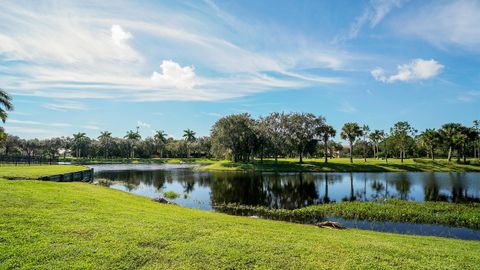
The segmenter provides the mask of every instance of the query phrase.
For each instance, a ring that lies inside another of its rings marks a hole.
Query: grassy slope
[[[85,166],[69,165],[30,165],[32,166],[24,165],[17,165],[19,166],[11,165],[0,165],[0,178],[4,178],[25,179],[36,179],[43,176],[53,175],[84,170],[87,169]]]
[[[271,160],[265,160],[262,165],[258,160],[253,163],[235,163],[228,161],[219,161],[211,165],[203,166],[197,169],[204,170],[235,171],[286,171],[291,172],[304,171],[357,172],[379,172],[390,171],[394,172],[417,171],[443,171],[441,172],[457,171],[461,172],[466,171],[471,171],[480,172],[480,165],[469,165],[465,164],[449,163],[443,160],[433,162],[425,159],[415,161],[412,159],[407,159],[402,163],[397,159],[389,159],[387,163],[381,160],[369,159],[365,162],[361,159],[354,160],[354,163],[350,163],[348,158],[338,158],[330,160],[325,164],[323,159],[305,159],[303,164],[298,163],[298,159],[279,159],[278,164]]]
[[[83,183],[58,183],[35,181],[10,181],[0,180],[0,268],[30,268],[34,266],[45,269],[80,268],[111,269],[131,269],[139,267],[146,269],[244,268],[305,269],[361,268],[368,269],[390,268],[419,269],[478,269],[480,258],[480,242],[379,233],[352,229],[341,231],[317,228],[312,226],[232,216],[155,203],[146,198],[99,186]]]
[[[344,217],[342,218],[376,221],[388,221],[439,224],[465,227],[469,227],[473,229],[480,229],[480,203],[463,204],[459,204],[443,202],[411,202],[394,199],[389,199],[378,202],[346,202],[315,205],[293,210],[277,209],[269,209],[264,207],[260,207],[240,205],[220,205],[215,208],[220,211],[233,214],[250,216],[257,215],[271,219],[282,220],[289,220],[303,222],[307,222],[313,220],[320,220],[324,217],[329,216]]]

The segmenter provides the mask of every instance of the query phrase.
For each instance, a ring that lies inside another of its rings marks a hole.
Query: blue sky
[[[5,125],[7,132],[27,138],[65,136],[81,131],[95,138],[102,129],[112,131],[115,136],[121,136],[138,125],[144,138],[160,128],[178,139],[186,127],[195,130],[198,135],[208,135],[210,127],[219,117],[234,113],[249,112],[254,116],[265,115],[273,111],[310,112],[325,116],[328,122],[339,129],[344,122],[353,121],[370,125],[371,129],[388,129],[397,121],[406,120],[419,130],[453,121],[469,125],[480,116],[480,1],[422,1],[382,0],[360,1],[217,1],[59,1],[2,1],[0,7],[0,86],[13,94],[15,108]]]

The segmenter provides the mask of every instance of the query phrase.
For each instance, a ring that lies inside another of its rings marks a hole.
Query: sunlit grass
[[[277,164],[273,159],[267,159],[262,163],[258,160],[248,163],[234,163],[230,161],[219,161],[209,165],[203,166],[197,169],[204,170],[235,171],[279,171],[294,172],[301,171],[324,172],[386,172],[384,171],[396,172],[417,171],[432,172],[436,171],[440,172],[459,171],[457,172],[470,171],[480,171],[480,166],[478,163],[470,164],[460,164],[443,160],[432,161],[427,159],[405,159],[403,163],[398,159],[388,159],[388,163],[384,160],[368,159],[366,163],[363,159],[356,159],[351,164],[348,158],[334,158],[325,163],[323,159],[304,159],[304,163],[299,163],[298,159],[279,159]]]
[[[155,203],[149,199],[100,186],[83,183],[59,183],[36,181],[10,181],[0,180],[0,266],[5,269],[138,269],[318,269],[476,269],[480,260],[480,242],[431,237],[392,234],[350,229],[338,231],[318,228],[313,226],[233,216]]]
[[[79,171],[85,170],[88,168],[84,166],[74,165],[0,165],[0,178],[19,179],[37,179],[43,176],[46,176],[60,174]]]

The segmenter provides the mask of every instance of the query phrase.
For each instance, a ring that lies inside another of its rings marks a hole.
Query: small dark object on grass
[[[331,221],[323,221],[325,222],[321,222],[314,224],[317,226],[321,228],[341,229],[346,229],[346,227],[343,227],[340,223]]]
[[[176,203],[171,202],[165,199],[165,198],[160,197],[158,198],[153,199],[153,201],[164,204],[167,204],[176,205]]]

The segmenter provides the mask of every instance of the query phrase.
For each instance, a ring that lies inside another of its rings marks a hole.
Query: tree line
[[[185,129],[182,139],[167,138],[167,134],[163,130],[156,131],[154,135],[143,139],[138,130],[129,130],[124,137],[113,137],[110,131],[102,131],[97,138],[90,138],[84,133],[77,133],[69,137],[59,137],[41,140],[37,139],[24,139],[6,134],[0,126],[0,149],[4,155],[46,156],[54,159],[62,154],[65,159],[68,155],[79,158],[106,158],[197,157],[213,157],[221,159],[230,159],[235,162],[249,162],[257,157],[262,163],[264,158],[274,158],[276,162],[279,157],[298,158],[302,164],[304,157],[323,157],[326,163],[328,159],[348,154],[351,163],[355,157],[383,159],[388,162],[388,158],[396,157],[402,160],[408,157],[428,157],[433,160],[437,157],[446,157],[450,163],[455,153],[457,161],[466,161],[467,157],[480,158],[480,120],[473,121],[473,125],[468,127],[458,123],[446,123],[437,129],[429,128],[420,133],[406,121],[397,122],[387,131],[379,129],[371,130],[368,125],[351,122],[345,123],[338,131],[326,122],[325,117],[307,113],[281,113],[276,112],[254,119],[247,113],[229,115],[221,118],[212,126],[210,136],[197,138],[193,130]],[[0,89],[0,119],[4,124],[8,116],[7,111],[13,110],[12,99],[4,90]],[[337,134],[348,143],[347,147],[334,139]]]

